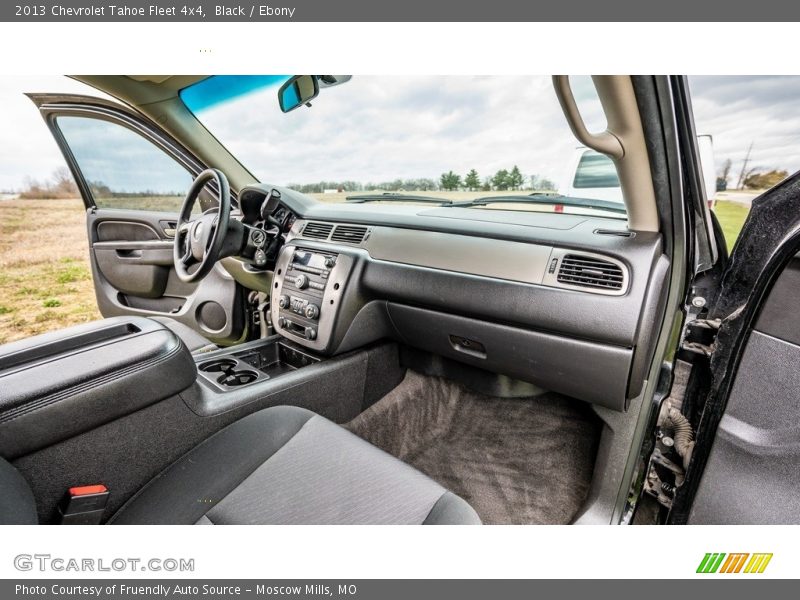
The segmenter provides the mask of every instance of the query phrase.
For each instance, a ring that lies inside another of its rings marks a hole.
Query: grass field
[[[0,344],[47,331],[100,318],[96,305],[88,260],[88,250],[83,206],[80,200],[17,200],[0,202]]]
[[[89,264],[84,210],[80,200],[14,200],[0,202],[0,344],[44,332],[101,318],[96,305]],[[733,202],[719,201],[716,210],[730,248],[741,228],[748,211],[747,207]],[[343,194],[319,194],[321,200],[334,202],[343,200]],[[452,199],[475,197],[475,193],[452,192]]]
[[[749,212],[749,207],[739,203],[724,201],[717,201],[714,211],[720,222],[726,240],[727,246],[730,251],[741,230],[744,222]]]

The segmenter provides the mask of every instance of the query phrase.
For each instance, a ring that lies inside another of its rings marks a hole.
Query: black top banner
[[[29,2],[3,0],[0,4],[0,21],[11,22],[254,22],[290,21],[305,22],[639,22],[647,21],[660,22],[780,22],[800,20],[800,5],[783,0],[731,1],[664,0],[660,1],[624,0],[496,0],[480,2],[476,0],[404,0],[391,2],[376,0],[242,0],[238,2],[227,0],[150,1],[140,0],[40,0]]]

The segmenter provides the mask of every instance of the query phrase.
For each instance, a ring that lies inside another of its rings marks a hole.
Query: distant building
[[[0,201],[7,200],[14,200],[18,198],[20,194],[16,193],[10,193],[0,192]]]

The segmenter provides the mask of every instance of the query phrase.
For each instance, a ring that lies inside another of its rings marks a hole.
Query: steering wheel
[[[231,210],[229,184],[225,175],[217,169],[206,169],[198,175],[192,184],[183,202],[177,222],[173,248],[173,257],[175,269],[180,280],[187,283],[199,281],[209,273],[218,259],[223,247],[228,229]],[[201,191],[212,180],[216,180],[219,191],[219,204],[216,212],[207,212],[192,220],[191,215],[193,207]]]

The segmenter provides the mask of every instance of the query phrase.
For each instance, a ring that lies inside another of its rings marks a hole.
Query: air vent
[[[343,243],[360,244],[365,238],[367,231],[367,227],[340,225],[338,225],[331,236],[331,241]]]
[[[623,288],[624,274],[621,267],[614,263],[597,258],[572,254],[567,254],[562,258],[557,277],[558,282],[574,286],[618,291]]]
[[[317,239],[327,240],[333,228],[333,225],[328,223],[310,222],[305,225],[302,234],[303,237]]]

